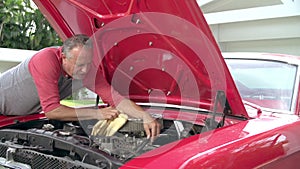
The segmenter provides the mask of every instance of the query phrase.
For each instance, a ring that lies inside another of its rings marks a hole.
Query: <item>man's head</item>
[[[88,71],[89,71],[90,65],[92,62],[92,55],[93,53],[92,48],[92,44],[88,36],[84,35],[76,35],[64,41],[64,43],[62,49],[62,58],[63,60],[62,65],[65,72],[70,75],[75,79],[83,79]]]

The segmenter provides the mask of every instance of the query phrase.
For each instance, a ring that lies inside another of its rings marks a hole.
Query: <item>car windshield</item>
[[[291,111],[292,107],[292,102],[294,87],[296,76],[297,66],[277,61],[256,60],[246,59],[226,59],[226,62],[232,75],[238,89],[243,100],[253,103],[266,108],[277,109]]]

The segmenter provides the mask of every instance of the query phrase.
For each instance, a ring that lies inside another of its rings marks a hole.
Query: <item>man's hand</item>
[[[153,142],[156,136],[158,136],[160,133],[161,126],[160,125],[157,121],[157,120],[153,118],[147,113],[143,118],[144,128],[147,135],[148,140],[150,138],[151,138],[151,142]]]
[[[119,114],[119,112],[116,108],[110,107],[107,107],[99,109],[99,113],[98,114],[100,115],[97,115],[97,119],[102,120],[111,120],[117,118]]]
[[[139,106],[130,100],[126,99],[124,99],[118,104],[117,109],[124,113],[125,113],[132,117],[136,118],[143,119],[144,127],[146,133],[148,138],[151,138],[151,141],[153,141],[155,137],[159,135],[161,126],[160,125],[150,114],[145,111]]]

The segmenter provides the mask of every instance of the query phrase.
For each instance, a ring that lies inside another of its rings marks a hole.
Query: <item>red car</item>
[[[287,57],[288,64],[274,58],[274,65],[271,73],[260,76],[259,69],[250,70],[257,65],[237,61],[229,58],[225,61],[198,5],[196,0],[181,1],[177,0],[117,0],[113,1],[69,0],[33,0],[63,40],[77,33],[90,36],[96,46],[94,52],[100,67],[105,73],[107,80],[117,91],[139,104],[162,124],[161,133],[152,143],[147,139],[140,119],[129,119],[123,127],[114,136],[91,136],[90,132],[96,121],[90,120],[75,122],[63,122],[46,119],[42,113],[21,117],[0,117],[0,151],[0,164],[9,168],[170,168],[244,168],[296,168],[300,166],[300,130],[298,94],[299,82],[298,61],[292,57]],[[280,83],[271,87],[274,81],[282,78],[280,73],[286,77],[286,83]],[[253,79],[244,79],[244,74],[253,75]],[[281,72],[276,63],[280,64],[286,72]],[[260,63],[262,68],[269,63]],[[284,102],[284,106],[279,105],[279,101]],[[266,78],[258,81],[256,77]],[[259,84],[267,79],[267,83]],[[259,57],[248,60],[253,61]]]

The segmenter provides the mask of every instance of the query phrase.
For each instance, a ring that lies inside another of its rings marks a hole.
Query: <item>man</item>
[[[87,36],[83,35],[75,35],[65,41],[62,47],[52,47],[43,49],[17,66],[3,73],[0,77],[0,112],[4,115],[25,115],[43,111],[46,117],[50,119],[69,121],[91,119],[113,119],[117,117],[120,111],[130,116],[143,119],[145,129],[147,136],[153,138],[159,134],[160,130],[159,123],[140,107],[133,102],[123,97],[108,84],[98,66],[93,61],[93,54],[92,45]],[[83,85],[99,95],[103,101],[107,102],[111,106],[102,109],[84,108],[76,109],[59,104],[61,100],[72,94],[73,91],[82,87]]]

